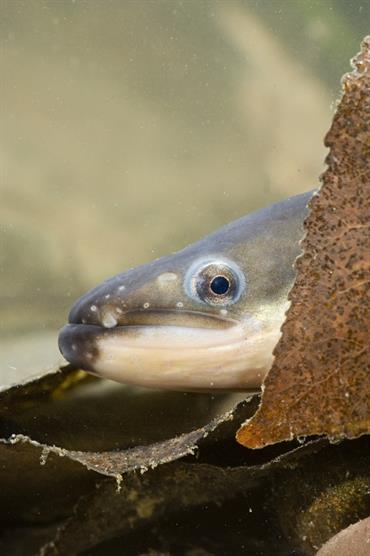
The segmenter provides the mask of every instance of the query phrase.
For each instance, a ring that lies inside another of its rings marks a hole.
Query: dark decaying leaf
[[[222,468],[223,463],[242,462],[246,453],[232,441],[235,428],[257,408],[257,397],[238,403],[236,397],[137,390],[91,378],[69,367],[2,392],[0,396],[0,455],[2,503],[0,509],[3,526],[10,527],[3,536],[1,548],[7,555],[21,553],[25,546],[33,554],[71,514],[76,503],[78,512],[85,512],[84,499],[88,498],[95,513],[86,514],[82,521],[86,524],[80,547],[93,546],[115,534],[126,533],[136,524],[131,514],[137,517],[137,523],[188,507],[195,507],[205,501],[211,503],[232,498],[249,489],[255,478],[264,475],[265,471],[254,470],[241,481]],[[81,530],[81,518],[79,513],[77,522],[70,518],[57,534],[61,541],[58,554],[72,554],[70,544],[77,553],[78,544],[74,532]],[[193,453],[197,446],[199,457],[218,465],[191,464],[184,468],[165,466],[162,471],[141,472]],[[158,500],[150,515],[144,511],[153,495]],[[130,474],[121,479],[120,475],[135,469],[139,471],[138,475]],[[9,533],[16,526],[16,538]],[[103,475],[116,477],[107,482]],[[273,451],[264,460],[274,457]],[[96,525],[103,519],[101,529]]]
[[[354,71],[343,78],[343,94],[325,142],[330,149],[320,191],[310,200],[311,211],[305,222],[306,236],[302,243],[303,255],[297,260],[297,278],[290,295],[291,303],[283,329],[282,337],[275,351],[275,361],[265,381],[261,406],[255,416],[238,431],[237,440],[246,446],[255,448],[305,435],[326,434],[333,438],[353,438],[370,431],[370,200],[370,36],[363,43],[361,52],[353,61]]]
[[[239,395],[229,395],[195,394],[130,388],[120,384],[93,378],[82,371],[76,371],[69,367],[59,371],[11,388],[0,393],[0,438],[8,439],[13,435],[25,435],[44,445],[55,445],[71,451],[98,452],[133,448],[167,440],[179,435],[190,433],[196,436],[196,430],[208,425],[214,428],[220,422],[225,421],[223,428],[232,428],[230,411],[234,409],[243,396]],[[252,415],[256,402],[250,399],[246,413]]]
[[[327,444],[321,440],[296,448],[288,445],[260,452],[242,449],[233,440],[233,434],[239,423],[255,411],[258,399],[237,403],[224,396],[186,395],[167,392],[142,392],[97,380],[84,379],[82,374],[69,368],[0,394],[1,427],[14,433],[0,443],[1,499],[0,511],[5,529],[0,546],[2,552],[11,555],[23,554],[26,546],[30,554],[37,554],[43,544],[43,554],[77,554],[105,543],[114,543],[112,537],[123,536],[135,555],[153,546],[176,555],[181,543],[189,545],[189,551],[202,548],[210,554],[226,552],[231,545],[234,554],[244,553],[243,544],[252,555],[280,544],[277,554],[284,555],[290,546],[304,546],[302,554],[313,554],[312,546],[319,541],[310,535],[309,522],[322,520],[322,513],[312,511],[312,503],[299,490],[304,468],[312,469],[311,457],[319,458],[321,451],[323,468],[331,467],[330,479],[340,488],[344,468],[334,477],[331,460],[326,457]],[[340,528],[363,516],[356,511],[359,506],[370,512],[370,499],[365,495],[360,505],[355,497],[356,506],[352,513],[338,511],[336,529],[330,523],[319,538],[325,540]],[[81,445],[102,446],[102,441],[91,434],[91,428],[105,436],[104,445],[112,444],[112,451],[66,449]],[[161,436],[147,422],[160,407],[163,418],[155,423],[161,428]],[[306,521],[293,522],[289,508],[298,508],[293,514],[309,515]],[[196,457],[180,462],[173,461],[193,451],[196,444]],[[311,482],[310,490],[317,498],[328,484],[316,488]],[[346,468],[355,468],[349,460],[345,449],[341,447]],[[285,485],[283,495],[276,490],[276,484],[297,486],[290,491]],[[361,467],[353,471],[355,477],[370,466],[361,460]],[[183,527],[181,540],[176,525],[170,521],[171,515]],[[172,437],[175,421],[179,430],[191,429]],[[267,536],[262,523],[270,522],[271,531]],[[191,419],[183,419],[190,403]],[[209,532],[198,538],[198,528]],[[224,527],[226,510],[230,521]],[[219,523],[216,535],[212,521]],[[365,474],[364,481],[370,482],[370,475]],[[91,414],[95,410],[95,429]],[[55,440],[63,441],[59,449]],[[119,552],[116,545],[111,554]],[[166,465],[158,464],[173,460]],[[289,499],[288,505],[281,502]]]
[[[242,419],[253,414],[257,406],[256,395],[238,404],[241,395],[188,394],[176,392],[133,389],[108,381],[84,377],[85,373],[68,367],[60,372],[53,373],[0,393],[0,452],[34,453],[34,448],[43,453],[43,462],[52,454],[80,463],[89,469],[114,477],[135,469],[144,470],[192,454],[201,440],[206,441],[210,438],[219,438],[230,436]]]
[[[255,400],[251,399],[249,403],[244,403],[235,409],[235,416],[233,410],[214,418],[204,426],[187,433],[181,434],[170,439],[143,446],[138,446],[122,450],[98,451],[83,451],[69,450],[53,445],[42,444],[22,434],[13,434],[7,439],[0,439],[0,443],[8,447],[18,444],[23,444],[37,448],[41,451],[41,463],[45,464],[49,455],[54,454],[60,457],[65,457],[72,461],[80,463],[89,469],[107,476],[111,476],[120,480],[119,475],[135,470],[145,471],[194,453],[200,441],[204,439],[222,425],[226,426],[227,422],[235,418],[240,412],[242,415],[251,414],[256,407]],[[116,430],[117,436],[120,431]],[[0,454],[2,448],[0,445]]]
[[[221,538],[229,533],[239,539],[231,553],[255,555],[264,554],[285,555],[295,548],[298,554],[311,554],[336,531],[354,520],[367,515],[370,510],[370,500],[366,487],[370,481],[369,457],[362,454],[369,451],[369,441],[353,444],[349,454],[343,446],[329,447],[324,441],[314,441],[284,454],[262,465],[248,465],[224,468],[213,465],[175,462],[140,476],[130,474],[123,479],[119,493],[113,483],[103,480],[96,491],[82,498],[76,506],[73,517],[60,528],[53,542],[44,547],[43,555],[76,554],[119,535],[128,543],[131,530],[138,532],[150,527],[150,523],[174,514],[175,530],[172,535],[167,532],[165,542],[160,546],[171,554],[179,539],[178,523],[187,523],[189,512],[200,506],[195,522],[195,532],[185,528],[185,536],[180,543],[193,542],[197,548],[210,549],[212,544],[197,537],[207,521],[207,508],[219,505],[222,519],[226,519],[224,506],[229,500],[228,511],[234,516],[226,528],[221,526]],[[233,544],[229,537],[228,544],[218,541],[216,554],[226,554]],[[218,534],[214,524],[211,528],[211,538],[215,539]],[[340,460],[340,464],[333,471],[333,462]],[[265,529],[266,522],[272,530],[268,533]]]

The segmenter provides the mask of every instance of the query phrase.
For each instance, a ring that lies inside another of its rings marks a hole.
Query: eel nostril
[[[112,312],[109,311],[104,313],[102,320],[102,323],[105,328],[112,328],[116,326],[117,326],[118,321],[116,317]]]
[[[112,328],[116,327],[120,318],[123,313],[123,309],[122,309],[112,302],[104,303],[99,303],[99,301],[95,299],[86,299],[80,298],[73,306],[69,314],[69,324],[81,324],[102,326],[105,328]]]

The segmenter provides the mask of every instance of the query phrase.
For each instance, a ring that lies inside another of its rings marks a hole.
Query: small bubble
[[[95,305],[91,305],[90,309],[91,309],[92,312],[96,312],[97,310],[97,306]]]
[[[145,309],[149,308],[150,304],[147,302],[146,301],[143,305],[144,310]]]
[[[183,302],[180,301],[176,303],[176,307],[181,308],[184,306]]]

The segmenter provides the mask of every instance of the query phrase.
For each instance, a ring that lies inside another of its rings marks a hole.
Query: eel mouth
[[[61,330],[59,337],[59,347],[62,354],[71,364],[99,376],[117,381],[150,387],[189,391],[196,390],[254,390],[260,387],[263,378],[271,363],[271,355],[266,344],[266,333],[261,334],[261,330],[250,330],[238,321],[195,312],[148,311],[147,313],[137,311],[121,319],[119,325],[109,328],[96,324],[70,323]]]

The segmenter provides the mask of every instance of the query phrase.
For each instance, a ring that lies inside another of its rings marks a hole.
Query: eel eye
[[[240,270],[234,263],[230,263],[223,261],[213,261],[192,268],[188,276],[187,285],[190,290],[191,294],[207,304],[218,306],[228,305],[235,302],[239,297],[245,282],[244,278]]]
[[[229,289],[230,285],[230,283],[227,277],[220,275],[218,276],[217,276],[212,280],[210,284],[210,288],[214,294],[221,295],[222,295],[226,294]]]

